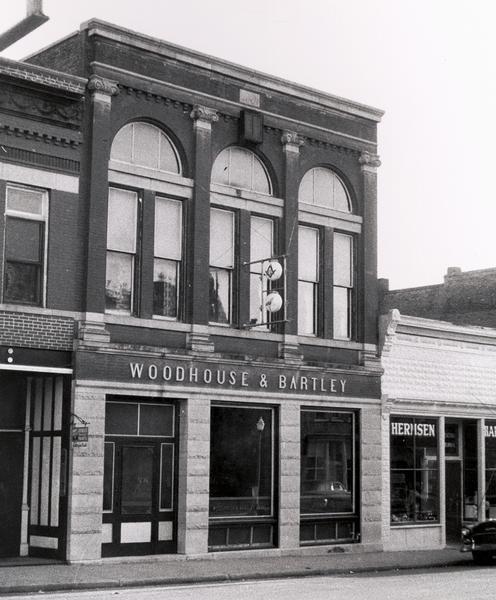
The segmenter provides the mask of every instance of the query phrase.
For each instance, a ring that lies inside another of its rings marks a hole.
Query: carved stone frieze
[[[56,101],[47,99],[37,95],[32,95],[5,87],[0,89],[0,107],[5,110],[35,116],[39,116],[72,124],[79,125],[82,119],[82,102],[79,100],[62,100]]]

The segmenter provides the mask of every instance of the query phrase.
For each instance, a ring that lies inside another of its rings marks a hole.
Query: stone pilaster
[[[300,522],[300,410],[298,405],[288,402],[280,405],[280,449],[279,472],[279,493],[280,497],[279,510],[279,548],[284,549],[293,549],[299,547]]]
[[[363,219],[362,241],[361,245],[364,277],[363,282],[363,343],[377,345],[378,286],[377,281],[377,169],[381,164],[378,155],[363,151],[359,158],[359,163],[361,167],[362,179]]]
[[[68,509],[68,532],[67,561],[72,562],[77,562],[101,558],[104,452],[105,405],[105,394],[103,390],[76,387],[74,393],[74,400],[72,412],[89,423],[88,445],[72,448],[69,474],[68,489],[69,504]]]
[[[383,522],[382,501],[382,481],[383,477],[382,464],[382,442],[381,411],[379,406],[364,407],[361,412],[361,458],[361,540],[362,544],[372,545],[377,548],[382,548],[382,526]]]
[[[196,397],[187,401],[182,401],[180,407],[180,433],[178,499],[178,553],[189,555],[206,553],[208,549],[209,487],[210,472],[209,468],[210,448],[210,400]]]
[[[186,317],[190,323],[202,325],[208,325],[209,311],[208,297],[209,293],[209,240],[210,218],[210,185],[212,162],[211,140],[212,126],[219,118],[216,111],[206,107],[197,105],[193,109],[190,115],[193,120],[195,143],[193,170],[194,190],[188,225],[191,243],[188,248],[188,262],[187,285],[189,289]],[[209,348],[208,340],[206,344],[195,344],[199,349],[202,345]]]
[[[85,311],[93,313],[103,313],[105,309],[105,282],[106,260],[107,216],[108,181],[108,165],[111,143],[110,120],[112,97],[118,94],[118,87],[116,82],[92,74],[87,85],[87,106],[83,128],[84,144],[81,165],[81,181],[80,186],[83,206],[88,207],[87,219],[88,225],[86,292],[86,302]]]
[[[303,139],[295,132],[285,131],[280,139],[283,146],[284,162],[284,174],[282,194],[284,201],[284,212],[282,233],[283,239],[283,252],[286,256],[286,291],[285,306],[287,323],[285,324],[284,333],[290,337],[281,344],[280,357],[298,362],[299,358],[299,351],[294,341],[297,334],[298,270],[298,194],[300,174],[299,169],[300,150],[304,143]]]

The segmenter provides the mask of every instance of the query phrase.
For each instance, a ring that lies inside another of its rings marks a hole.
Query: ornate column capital
[[[378,155],[365,151],[361,153],[359,159],[359,163],[361,166],[362,171],[376,172],[377,168],[381,166],[381,162]]]
[[[112,96],[118,95],[119,89],[116,81],[110,80],[95,74],[91,75],[87,84],[87,88],[93,96],[106,101],[110,101]]]
[[[212,123],[219,121],[219,116],[217,111],[208,107],[200,105],[195,105],[190,114],[190,117],[194,120],[194,124],[195,128],[200,128],[206,130],[211,130]]]
[[[281,142],[283,145],[285,151],[299,153],[300,147],[304,145],[304,140],[298,133],[288,130],[284,131],[281,137]]]

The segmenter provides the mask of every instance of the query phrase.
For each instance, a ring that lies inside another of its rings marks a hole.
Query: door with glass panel
[[[176,552],[177,529],[176,508],[176,484],[177,442],[174,404],[146,402],[113,398],[107,401],[106,407],[102,544],[102,556],[155,554]]]

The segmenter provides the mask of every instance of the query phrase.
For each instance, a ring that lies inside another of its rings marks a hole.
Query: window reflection
[[[301,494],[300,509],[302,514],[335,513],[348,513],[353,511],[354,466],[353,455],[353,415],[349,413],[340,413],[309,411],[304,410],[302,414],[301,449],[302,454],[301,463]]]

